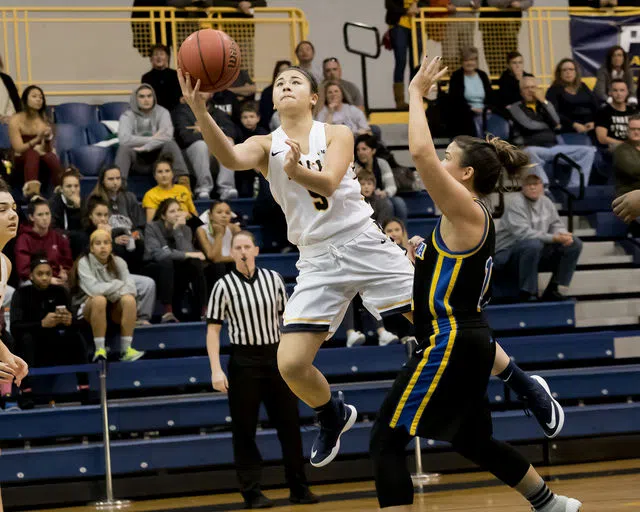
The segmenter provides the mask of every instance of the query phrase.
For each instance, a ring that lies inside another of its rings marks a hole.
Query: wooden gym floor
[[[581,499],[584,512],[631,512],[640,510],[640,459],[542,468],[539,472],[550,481],[550,486],[555,492]],[[443,476],[437,484],[426,486],[424,494],[417,494],[413,510],[417,512],[524,512],[530,510],[526,502],[514,491],[504,486],[487,473],[469,473]],[[287,490],[268,490],[264,493],[276,501],[276,507],[271,510],[279,512],[301,512],[305,510],[321,512],[361,512],[378,510],[373,483],[364,482],[317,486],[312,489],[322,498],[321,503],[307,506],[292,506],[287,503]],[[134,502],[128,510],[132,512],[218,512],[244,509],[239,493],[219,495],[188,497]],[[56,508],[54,512],[94,512],[95,507]]]

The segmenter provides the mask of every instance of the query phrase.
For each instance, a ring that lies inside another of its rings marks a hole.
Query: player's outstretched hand
[[[441,69],[442,61],[441,56],[436,56],[429,63],[427,55],[424,56],[419,70],[411,81],[409,87],[409,91],[415,91],[420,93],[422,97],[426,97],[433,86],[447,73],[448,69],[447,66]]]
[[[206,103],[204,95],[200,93],[200,80],[196,81],[195,88],[192,84],[191,78],[189,73],[183,74],[181,69],[177,69],[178,77],[183,97],[194,113],[201,111],[206,111]]]
[[[626,223],[630,223],[638,217],[640,216],[640,190],[633,190],[616,198],[612,204],[614,214],[616,215]]]
[[[288,176],[292,179],[294,179],[298,169],[298,165],[300,160],[301,154],[300,144],[296,141],[292,139],[288,139],[284,142],[290,147],[290,149],[285,156],[284,169]]]

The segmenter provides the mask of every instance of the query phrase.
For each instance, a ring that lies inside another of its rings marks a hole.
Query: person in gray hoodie
[[[132,167],[140,174],[151,174],[153,164],[160,154],[169,153],[173,156],[175,173],[180,183],[188,186],[188,172],[186,164],[180,149],[173,137],[174,129],[169,111],[157,104],[155,92],[149,84],[141,84],[132,93],[130,99],[131,108],[120,116],[118,131],[119,145],[115,160],[115,164],[121,169],[122,177],[126,179]]]
[[[512,298],[517,292],[519,301],[537,300],[538,294],[538,271],[552,271],[552,277],[542,296],[542,300],[555,301],[567,299],[560,290],[569,288],[582,248],[582,241],[568,232],[551,199],[545,195],[541,168],[532,165],[523,178],[521,193],[515,194],[508,200],[496,234],[496,251],[494,265],[494,282],[493,295],[497,298]],[[516,283],[518,288],[514,290]]]
[[[72,304],[79,307],[77,315],[87,320],[91,326],[95,345],[94,361],[107,358],[105,343],[108,314],[121,328],[121,361],[134,361],[143,356],[145,352],[137,351],[131,346],[136,319],[136,285],[129,272],[126,262],[121,258],[112,254],[111,233],[98,228],[91,235],[89,253],[77,259],[71,273],[71,290],[73,295]]]

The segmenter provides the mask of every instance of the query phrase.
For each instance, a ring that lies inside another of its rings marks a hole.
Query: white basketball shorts
[[[294,291],[285,309],[282,332],[329,332],[329,337],[337,330],[353,297],[358,293],[362,296],[364,306],[378,319],[383,315],[411,311],[414,268],[402,250],[372,222],[366,230],[340,246],[326,244],[321,254],[310,254],[303,249],[296,265],[299,273]]]

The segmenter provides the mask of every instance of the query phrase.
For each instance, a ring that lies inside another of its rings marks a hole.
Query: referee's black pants
[[[260,404],[264,403],[270,423],[276,430],[282,448],[285,476],[292,495],[301,497],[306,492],[308,484],[305,476],[297,397],[290,390],[282,378],[277,367],[277,344],[261,346],[247,346],[233,345],[228,368],[229,389],[228,393],[233,440],[234,458],[241,492],[245,500],[250,500],[260,493],[261,464],[262,459],[256,443],[256,433]]]

